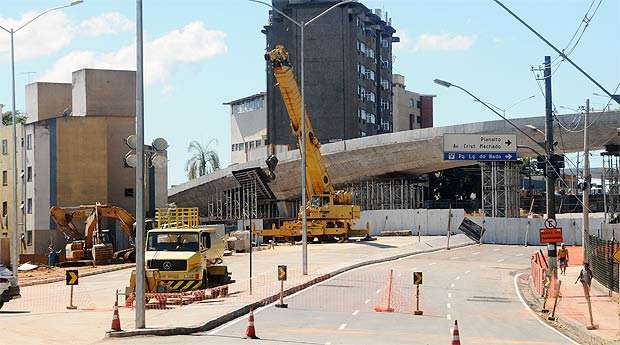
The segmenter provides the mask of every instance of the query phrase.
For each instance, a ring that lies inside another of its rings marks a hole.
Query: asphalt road
[[[398,261],[361,268],[339,276],[287,298],[288,309],[281,309],[270,306],[255,311],[256,331],[261,340],[244,340],[247,318],[243,317],[210,332],[186,336],[164,337],[149,337],[104,341],[113,344],[236,344],[252,342],[274,344],[449,344],[452,339],[451,326],[458,320],[462,344],[576,344],[538,321],[522,303],[515,289],[515,274],[529,267],[529,255],[537,248],[529,247],[483,245],[419,255]],[[424,279],[421,289],[421,306],[424,316],[414,316],[412,271],[423,271]],[[374,308],[387,308],[388,277],[391,269],[393,280],[389,305],[395,312],[376,312]]]

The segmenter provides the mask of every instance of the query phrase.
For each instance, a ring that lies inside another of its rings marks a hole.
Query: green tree
[[[528,190],[532,191],[531,190],[532,180],[532,176],[541,176],[543,173],[543,171],[537,168],[537,159],[532,157],[526,157],[521,159],[522,163],[521,167],[520,172],[522,176],[528,177]]]
[[[191,180],[196,178],[213,172],[220,169],[220,160],[217,152],[210,148],[212,144],[217,144],[216,139],[211,139],[205,146],[195,140],[191,141],[188,147],[188,152],[193,154],[187,161],[185,169],[189,180]]]
[[[8,111],[6,112],[2,112],[2,125],[11,125],[12,123],[12,111]],[[18,111],[16,113],[16,122],[19,123],[23,124],[25,123],[27,118],[22,112]]]

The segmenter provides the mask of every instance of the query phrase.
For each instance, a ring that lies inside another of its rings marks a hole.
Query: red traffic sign
[[[540,229],[540,243],[559,243],[563,242],[562,228],[544,228]]]

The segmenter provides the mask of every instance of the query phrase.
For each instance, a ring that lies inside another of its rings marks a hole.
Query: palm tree
[[[187,160],[185,169],[187,173],[188,179],[192,180],[196,178],[213,172],[220,169],[220,160],[217,152],[209,148],[213,144],[217,144],[217,140],[211,139],[205,146],[194,140],[191,141],[188,147],[188,152],[194,154]]]

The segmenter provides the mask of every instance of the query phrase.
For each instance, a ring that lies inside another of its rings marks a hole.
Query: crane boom
[[[275,49],[265,54],[265,59],[270,63],[284,103],[290,118],[290,122],[293,133],[297,140],[301,153],[301,94],[291,66],[288,57],[288,53],[283,45],[277,45]],[[311,123],[309,114],[306,109],[305,113],[306,167],[306,193],[309,199],[315,195],[331,194],[334,193],[334,188],[328,175],[326,167],[320,152],[320,142],[316,136]]]

